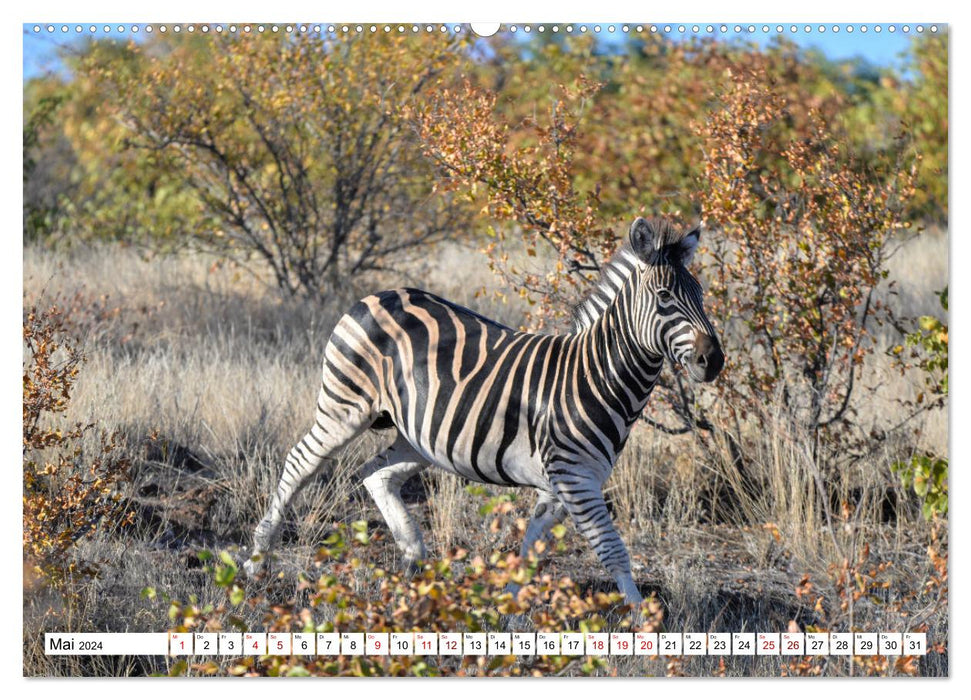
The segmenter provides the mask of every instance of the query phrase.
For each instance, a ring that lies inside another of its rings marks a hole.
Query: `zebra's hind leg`
[[[420,562],[426,558],[427,552],[418,524],[409,513],[401,497],[401,488],[408,479],[429,466],[400,435],[393,445],[366,463],[360,471],[363,482],[383,516],[403,557],[403,569],[409,573],[416,573]]]
[[[321,469],[332,467],[332,456],[368,427],[373,419],[368,413],[349,411],[343,406],[328,407],[330,403],[327,394],[322,390],[318,398],[318,408],[314,426],[288,453],[279,483],[264,516],[255,530],[253,550],[248,560],[244,564],[244,571],[252,576],[261,570],[267,554],[274,544],[287,509],[292,500],[308,482],[311,476]]]
[[[550,532],[553,527],[564,520],[567,514],[566,510],[553,493],[548,491],[540,491],[533,513],[528,525],[520,551],[520,555],[524,560],[530,555],[537,541],[548,543],[550,539]],[[520,584],[509,582],[504,590],[516,596],[521,588]]]
[[[549,542],[551,529],[557,524],[563,521],[567,514],[565,509],[552,492],[546,491],[540,491],[520,549],[520,555],[524,560],[534,552],[533,548],[538,541]],[[527,616],[520,614],[508,616],[504,623],[505,629],[512,632],[526,630],[529,624]],[[521,589],[521,584],[511,581],[505,586],[505,592],[510,593],[516,597]]]

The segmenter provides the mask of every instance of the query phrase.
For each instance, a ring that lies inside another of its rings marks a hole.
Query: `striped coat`
[[[359,301],[340,319],[326,347],[314,426],[288,455],[280,485],[256,533],[254,553],[246,568],[255,573],[278,529],[288,502],[310,475],[328,463],[334,453],[366,429],[394,428],[398,434],[392,446],[362,467],[363,480],[389,525],[409,567],[426,556],[421,534],[400,498],[400,489],[405,480],[430,464],[481,483],[535,488],[540,495],[522,547],[524,554],[557,523],[569,515],[631,603],[641,598],[631,577],[628,554],[610,519],[602,488],[656,381],[665,358],[684,367],[692,378],[711,382],[724,364],[721,350],[703,310],[700,285],[686,270],[700,233],[677,231],[662,223],[637,219],[621,249],[605,266],[599,283],[575,311],[572,332],[558,335],[518,332],[430,293],[415,289],[387,290]]]

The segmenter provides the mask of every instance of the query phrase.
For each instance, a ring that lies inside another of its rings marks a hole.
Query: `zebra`
[[[404,569],[414,571],[427,554],[420,529],[399,495],[405,480],[432,465],[481,483],[513,487],[532,487],[539,494],[520,549],[523,557],[569,515],[630,605],[643,600],[631,574],[629,553],[611,521],[602,487],[655,385],[665,359],[682,367],[693,381],[712,382],[725,364],[721,346],[703,308],[702,287],[687,269],[700,240],[700,227],[678,231],[668,220],[636,218],[618,250],[602,268],[599,281],[574,310],[571,331],[557,335],[517,331],[428,292],[410,288],[380,292],[360,300],[338,321],[324,352],[323,373],[313,428],[289,451],[279,485],[255,533],[253,551],[243,568],[251,575],[258,573],[293,496],[344,446],[367,429],[396,429],[394,443],[361,466],[360,477],[386,522],[402,555]]]

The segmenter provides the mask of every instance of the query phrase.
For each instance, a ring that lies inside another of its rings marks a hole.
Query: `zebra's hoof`
[[[503,623],[503,627],[506,632],[527,632],[535,628],[529,616],[522,614],[514,614],[506,617]]]
[[[243,570],[247,577],[253,578],[259,574],[263,567],[264,560],[263,555],[255,555],[247,559],[243,564]]]
[[[406,577],[414,577],[419,575],[423,570],[423,564],[421,560],[406,560],[402,565],[403,572]]]

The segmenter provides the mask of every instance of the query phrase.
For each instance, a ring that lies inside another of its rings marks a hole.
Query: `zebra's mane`
[[[601,266],[599,279],[572,310],[572,330],[578,331],[592,326],[617,295],[638,264],[643,264],[634,251],[629,234],[624,236],[622,243],[608,261]],[[661,251],[663,257],[663,250],[682,241],[690,229],[686,228],[677,228],[670,220],[662,218],[650,218],[649,222],[656,233],[655,249]]]

